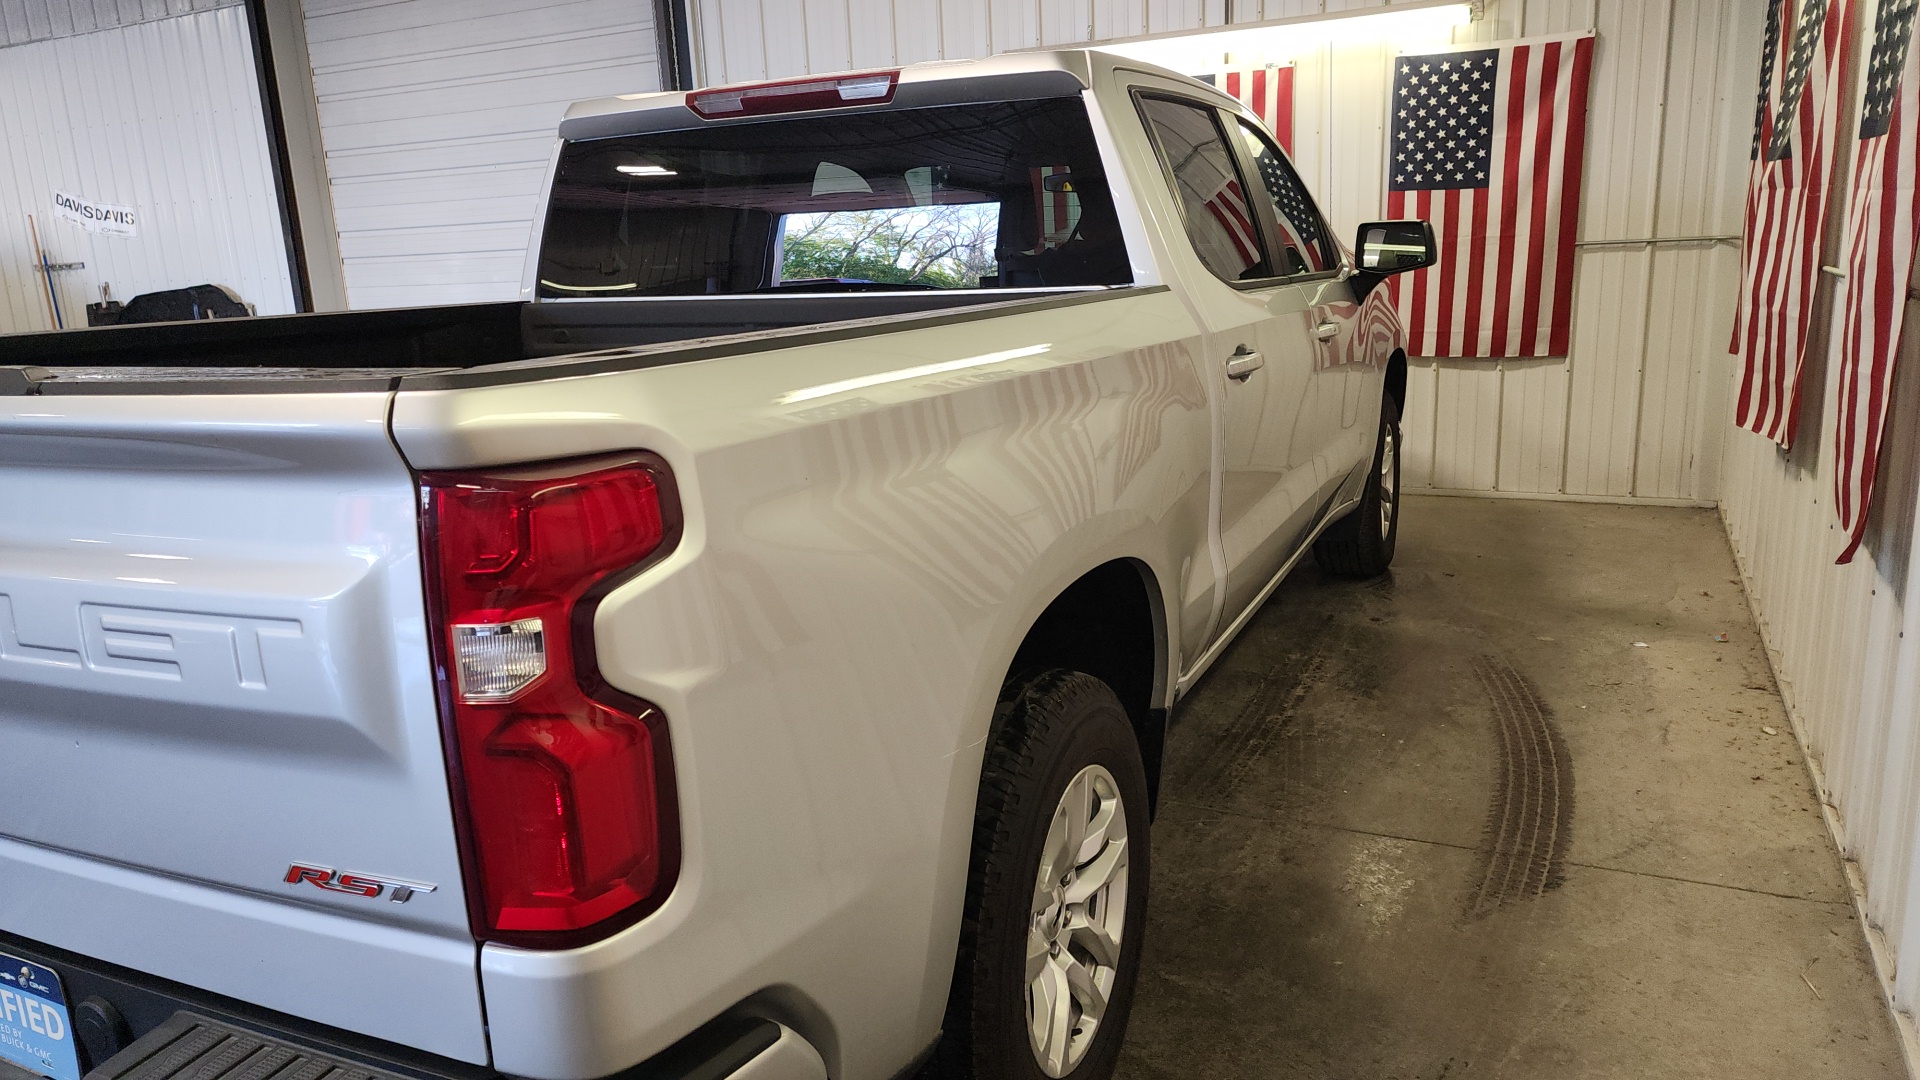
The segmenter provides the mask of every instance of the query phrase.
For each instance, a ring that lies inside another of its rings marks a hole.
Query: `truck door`
[[[1279,246],[1271,202],[1256,176],[1249,183],[1243,158],[1224,124],[1235,122],[1209,104],[1149,85],[1135,85],[1134,96],[1192,245],[1187,253],[1169,243],[1205,334],[1219,408],[1221,455],[1217,527],[1226,583],[1216,637],[1260,594],[1317,521],[1321,483],[1311,466],[1322,437],[1318,413],[1329,408],[1337,426],[1341,402],[1337,385],[1321,395],[1316,388],[1313,312],[1318,282],[1303,282],[1291,260],[1298,252]]]
[[[1257,206],[1263,194],[1271,215],[1270,249],[1277,252],[1288,282],[1302,290],[1313,356],[1286,460],[1301,484],[1314,484],[1311,499],[1324,515],[1338,508],[1332,502],[1357,467],[1371,461],[1377,426],[1382,367],[1357,335],[1358,307],[1349,280],[1351,268],[1346,264],[1307,188],[1283,152],[1266,132],[1244,117],[1222,116],[1226,129],[1236,134],[1242,170],[1259,181],[1249,186]]]

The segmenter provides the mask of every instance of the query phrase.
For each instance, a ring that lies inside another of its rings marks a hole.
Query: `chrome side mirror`
[[[1431,266],[1438,262],[1438,247],[1431,225],[1422,219],[1365,223],[1359,227],[1355,249],[1358,257],[1359,269],[1363,272],[1382,277]]]

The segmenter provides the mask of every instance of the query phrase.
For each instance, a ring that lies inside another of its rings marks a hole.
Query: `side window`
[[[1254,162],[1261,184],[1272,204],[1280,235],[1277,240],[1281,273],[1287,275],[1327,271],[1335,268],[1337,261],[1322,227],[1322,219],[1304,185],[1288,161],[1266,135],[1244,121],[1236,119],[1234,123],[1248,155]]]
[[[1197,255],[1214,274],[1228,281],[1257,279],[1272,276],[1260,236],[1260,228],[1243,191],[1232,154],[1215,124],[1210,108],[1165,99],[1142,97],[1140,106],[1174,193],[1182,208],[1187,231]]]

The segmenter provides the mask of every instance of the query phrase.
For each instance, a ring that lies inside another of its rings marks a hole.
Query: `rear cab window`
[[[549,299],[784,292],[1111,286],[1132,283],[1130,263],[1084,103],[1076,97],[914,109],[808,115],[569,143],[562,147],[538,263],[538,296]]]

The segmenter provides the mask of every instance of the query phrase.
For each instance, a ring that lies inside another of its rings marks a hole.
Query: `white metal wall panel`
[[[1502,397],[1501,372],[1491,364],[1442,361],[1438,364],[1435,392],[1434,456],[1430,484],[1436,488],[1481,490],[1493,488],[1498,468],[1498,442]]]
[[[1551,493],[1561,490],[1566,432],[1569,368],[1564,359],[1520,359],[1501,361],[1499,378],[1502,405],[1497,490],[1519,493]]]
[[[1644,250],[1597,248],[1581,250],[1576,257],[1575,308],[1568,383],[1568,420],[1562,490],[1583,495],[1625,497],[1631,494],[1633,416],[1638,402],[1637,388],[1646,312],[1648,255]]]
[[[1729,431],[1722,511],[1770,652],[1776,676],[1822,778],[1822,791],[1844,852],[1864,889],[1868,919],[1899,1010],[1909,1028],[1920,993],[1920,965],[1911,960],[1920,943],[1920,903],[1915,858],[1920,832],[1920,600],[1911,593],[1920,578],[1915,540],[1916,508],[1920,506],[1920,351],[1914,334],[1903,341],[1868,539],[1850,566],[1832,565],[1841,543],[1831,508],[1835,378],[1814,376],[1804,392],[1813,397],[1801,441],[1790,454],[1743,430]]]
[[[0,49],[0,147],[0,333],[52,328],[41,279],[35,270],[25,215],[34,214],[42,243],[54,262],[85,262],[85,270],[55,275],[67,325],[85,325],[84,303],[99,300],[99,285],[110,284],[115,298],[209,282],[230,287],[262,314],[287,313],[294,304],[250,42],[242,8],[222,8]],[[95,235],[53,218],[51,199],[55,188],[96,201],[135,206],[140,232],[131,238]]]
[[[660,88],[652,4],[638,0],[487,0],[305,0],[308,45],[349,305],[356,308],[511,299],[517,296],[526,247],[558,125],[567,105],[577,100]],[[768,11],[793,13],[779,31],[806,39],[801,3],[768,3]]]
[[[1719,362],[1701,318],[1730,310],[1736,253],[1732,245],[1606,245],[1595,242],[1736,232],[1744,170],[1729,149],[1746,146],[1746,121],[1729,116],[1726,103],[1743,99],[1757,47],[1730,46],[1757,32],[1752,14],[1725,0],[1504,0],[1489,5],[1483,40],[1597,29],[1599,35],[1590,101],[1587,161],[1576,263],[1574,335],[1570,355],[1556,367],[1540,361],[1502,363],[1501,464],[1494,490],[1609,498],[1648,498],[1711,501],[1717,494],[1722,382],[1704,375]],[[1443,383],[1466,364],[1439,364],[1434,376]],[[1442,414],[1435,423],[1475,423],[1476,417]]]
[[[696,48],[702,82],[709,85],[946,59],[965,59],[1046,46],[1079,46],[1098,41],[1226,24],[1227,0],[695,0]]]
[[[154,21],[239,4],[242,0],[0,0],[0,47],[30,43]]]
[[[1403,436],[1402,485],[1409,488],[1431,488],[1436,450],[1434,439],[1439,426],[1434,421],[1438,400],[1438,375],[1432,364],[1415,364],[1408,367],[1407,398],[1403,412]]]
[[[1706,501],[1717,498],[1726,383],[1718,375],[1737,268],[1737,249],[1728,243],[1585,245],[1576,254],[1576,313],[1570,357],[1514,362],[1413,360],[1424,395],[1407,408],[1409,486],[1552,495]],[[1738,231],[1748,121],[1740,112],[1754,82],[1762,6],[1733,0],[1488,0],[1483,19],[1455,33],[1462,44],[1598,29],[1580,235],[1583,241],[1724,235]],[[1223,0],[699,0],[697,49],[706,83],[721,83],[1102,40],[1224,24],[1230,11]],[[1382,212],[1386,103],[1394,48],[1381,42],[1326,45],[1296,56],[1296,160],[1341,232]],[[1233,22],[1299,17],[1382,6],[1378,0],[1231,0]]]
[[[1720,424],[1727,441],[1721,508],[1779,683],[1821,783],[1821,794],[1854,885],[1861,892],[1878,966],[1890,989],[1910,1051],[1919,1046],[1912,1017],[1920,995],[1920,865],[1920,603],[1920,551],[1915,535],[1920,516],[1920,334],[1907,333],[1902,340],[1868,532],[1851,565],[1833,565],[1843,541],[1833,511],[1837,375],[1825,357],[1833,280],[1824,274],[1802,389],[1800,436],[1791,452],[1727,423],[1724,403],[1737,373],[1729,363],[1707,381],[1720,383],[1721,413],[1702,422]],[[1730,321],[1724,316],[1704,321],[1703,334],[1724,343]],[[1835,262],[1844,228],[1831,229],[1823,262]],[[1834,188],[1849,191],[1846,154]],[[1907,315],[1910,330],[1920,314],[1910,302]]]

